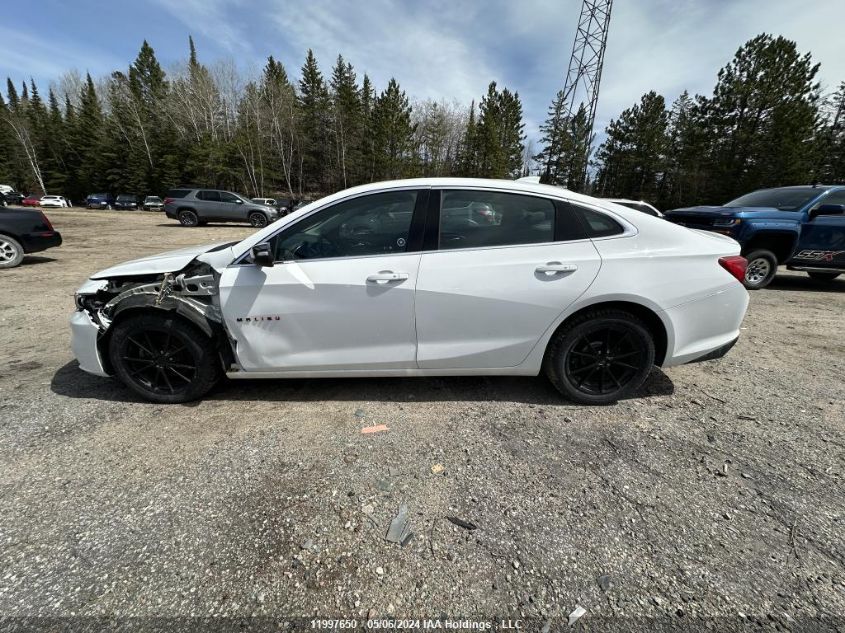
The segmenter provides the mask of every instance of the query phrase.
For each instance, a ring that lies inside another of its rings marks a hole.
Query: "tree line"
[[[536,172],[545,182],[601,196],[643,199],[667,208],[699,203],[720,203],[754,188],[819,181],[845,181],[845,82],[832,94],[824,95],[816,79],[819,67],[790,40],[763,34],[745,43],[718,73],[712,96],[681,94],[668,107],[665,98],[652,90],[610,122],[590,160],[586,149],[592,142],[584,106],[570,117],[561,91],[555,96],[540,130],[540,151],[534,156],[526,136],[520,94],[492,82],[476,104],[410,99],[394,78],[379,90],[365,73],[360,80],[352,64],[339,55],[326,76],[310,49],[295,80],[272,55],[256,77],[244,77],[232,62],[202,63],[190,37],[187,58],[166,74],[146,40],[130,66],[98,80],[71,71],[50,87],[45,98],[33,80],[19,85],[7,78],[6,94],[0,96],[0,180],[26,192],[59,193],[78,201],[94,191],[158,194],[181,184],[233,189],[253,196],[313,197],[365,182],[420,176],[461,176],[510,179]]]
[[[5,99],[0,95],[0,167],[0,183],[10,182],[23,191],[61,193],[76,201],[95,191],[159,194],[182,183],[231,189],[253,196],[282,195],[299,198],[327,193],[361,183],[405,177],[464,175],[505,178],[522,174],[525,136],[520,95],[492,83],[477,107],[432,100],[412,102],[394,78],[380,92],[366,74],[360,82],[354,67],[339,54],[327,78],[323,74],[312,51],[308,51],[297,81],[292,80],[281,62],[269,57],[258,78],[244,79],[230,61],[210,67],[199,61],[193,40],[189,38],[189,59],[167,75],[146,40],[131,66],[100,81],[70,73],[49,89],[46,101],[33,80],[18,87],[8,78]]]
[[[722,204],[735,197],[758,188],[819,182],[845,183],[845,81],[833,94],[823,95],[816,79],[820,65],[813,63],[809,53],[801,55],[794,41],[762,33],[739,48],[732,60],[718,72],[712,96],[681,94],[669,106],[661,95],[652,90],[610,122],[593,158],[593,181],[585,185],[598,196],[643,199],[665,209],[696,204]],[[569,118],[560,92],[549,109],[549,115],[541,129],[544,148],[538,157],[543,181],[575,188],[582,182],[586,116],[583,108]]]

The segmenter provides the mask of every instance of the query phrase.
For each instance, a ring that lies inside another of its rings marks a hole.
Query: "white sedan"
[[[509,181],[435,178],[376,183],[345,190],[308,205],[240,241],[184,249],[132,261],[96,273],[77,291],[71,345],[82,369],[100,376],[115,376],[146,399],[167,404],[202,398],[224,374],[233,379],[371,376],[547,375],[563,396],[580,403],[607,404],[635,393],[655,365],[663,367],[722,357],[736,342],[749,299],[742,283],[745,265],[737,242],[719,234],[694,231],[624,207],[551,186]]]
[[[70,207],[69,201],[64,197],[56,195],[45,195],[40,199],[39,203],[42,208],[66,208]]]

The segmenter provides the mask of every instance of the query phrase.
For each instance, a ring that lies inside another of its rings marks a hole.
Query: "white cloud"
[[[307,48],[313,48],[325,77],[329,74],[339,52],[354,66],[360,78],[366,71],[379,89],[383,89],[391,77],[395,77],[405,91],[413,97],[457,99],[467,103],[472,99],[478,99],[486,90],[487,83],[497,75],[485,62],[480,42],[473,37],[472,29],[455,28],[464,22],[458,19],[459,10],[445,3],[436,3],[420,10],[388,0],[369,0],[365,2],[309,2],[292,10],[288,2],[274,2],[268,10],[269,17],[280,29],[279,37],[294,50],[304,53]]]
[[[243,0],[180,0],[176,3],[172,0],[152,0],[158,5],[184,24],[189,34],[200,34],[219,45],[231,54],[252,53],[251,40],[245,36],[252,6]]]

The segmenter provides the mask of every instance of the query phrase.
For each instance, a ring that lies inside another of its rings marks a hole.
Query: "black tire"
[[[177,317],[147,313],[130,317],[115,326],[109,344],[109,358],[118,378],[126,385],[145,399],[160,403],[181,403],[199,399],[209,392],[222,376],[214,342],[194,326]]]
[[[24,250],[21,244],[16,239],[0,233],[0,269],[17,267],[22,262],[24,255]]]
[[[111,204],[107,204],[105,207],[106,210],[112,210],[112,208],[113,208]]]
[[[816,271],[812,272],[808,272],[809,277],[814,280],[828,282],[833,280],[840,276],[841,273],[835,272],[823,272]]]
[[[778,262],[777,257],[770,251],[763,249],[757,249],[745,255],[748,265],[746,271],[744,283],[745,287],[750,290],[762,289],[770,284],[775,277],[777,272]]]
[[[250,223],[253,227],[257,228],[261,228],[265,227],[268,223],[268,219],[266,215],[261,212],[251,212],[248,217]]]
[[[179,221],[183,226],[190,227],[194,227],[198,226],[200,222],[198,216],[194,211],[188,209],[184,209],[179,211],[177,216]]]
[[[655,359],[655,346],[651,333],[642,321],[628,312],[612,309],[598,309],[575,317],[555,334],[547,350],[544,366],[545,372],[552,383],[565,397],[577,403],[593,405],[607,405],[629,396],[639,388],[649,375]]]

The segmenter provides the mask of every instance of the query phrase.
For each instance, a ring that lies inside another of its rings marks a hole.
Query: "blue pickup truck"
[[[813,279],[827,281],[833,280],[845,271],[845,186],[829,186],[817,185],[785,187],[759,190],[740,197],[720,207],[706,206],[677,209],[665,213],[666,220],[691,228],[721,233],[731,237],[740,243],[743,255],[749,261],[744,283],[748,289],[759,289],[768,285],[774,278],[779,265],[786,265],[787,269],[805,271]]]

